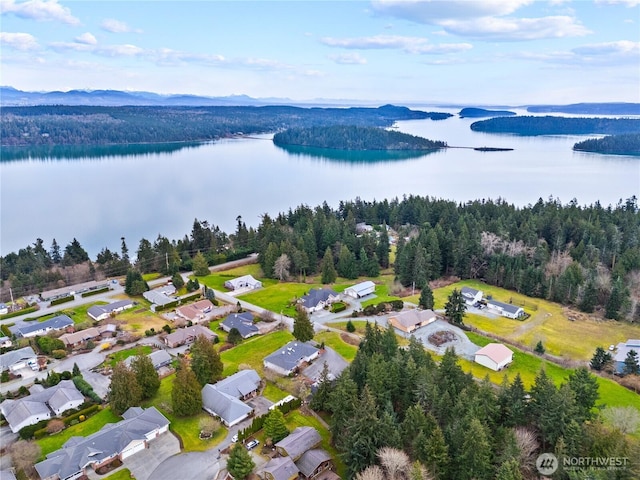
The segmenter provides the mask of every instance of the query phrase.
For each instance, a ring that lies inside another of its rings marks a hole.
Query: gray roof
[[[295,475],[297,477],[299,470],[295,463],[291,459],[290,457],[276,457],[271,460],[261,468],[260,472],[268,472],[272,476],[274,480],[288,480]]]
[[[304,452],[300,458],[295,463],[301,473],[306,477],[310,477],[314,472],[322,463],[332,459],[328,452],[322,449],[311,449]]]
[[[31,401],[28,396],[27,398],[16,400],[6,399],[0,406],[0,410],[11,427],[12,425],[14,429],[23,422],[34,415],[43,415],[50,414],[50,410],[46,404],[46,403],[38,401]]]
[[[255,326],[253,322],[253,315],[249,312],[244,312],[242,313],[235,313],[228,315],[221,324],[226,331],[230,331],[233,327],[237,329],[244,339],[254,333],[259,331],[258,327]]]
[[[640,340],[632,339],[628,339],[626,343],[619,343],[617,346],[616,352],[614,356],[614,361],[623,363],[626,359],[627,354],[632,350],[636,351],[640,357]]]
[[[226,378],[216,383],[214,386],[217,390],[229,395],[240,398],[258,389],[260,384],[261,380],[257,372],[251,369],[237,371],[239,372]]]
[[[48,455],[47,459],[34,466],[42,479],[56,475],[60,478],[66,478],[81,471],[85,467],[91,463],[98,462],[119,453],[134,440],[144,440],[147,434],[154,430],[169,424],[168,420],[153,406],[145,410],[137,409],[132,412],[128,411],[122,416],[126,419],[114,424],[107,424],[97,432],[87,437],[72,437],[64,444],[62,448]]]
[[[167,285],[160,288],[144,292],[143,293],[143,297],[152,303],[161,306],[165,305],[176,300],[177,299],[170,297],[176,292],[175,287]]]
[[[164,350],[157,350],[147,355],[149,356],[154,368],[157,369],[171,362],[172,358],[170,354]],[[137,356],[132,356],[125,359],[124,362],[127,367],[130,367],[132,362]]]
[[[216,389],[214,385],[206,384],[202,390],[202,397],[203,407],[207,410],[218,416],[228,425],[232,424],[248,415],[254,409],[233,396]]]
[[[12,365],[20,361],[30,359],[35,359],[37,358],[35,353],[31,347],[26,347],[16,350],[10,351],[0,355],[0,371],[7,370]]]
[[[370,289],[371,287],[375,288],[375,283],[372,281],[366,281],[362,282],[347,288],[349,290],[353,290],[359,293],[366,290]]]
[[[0,470],[0,478],[3,480],[16,480],[16,477],[12,470],[7,470]]]
[[[468,298],[474,298],[480,291],[476,289],[469,287],[463,286],[461,289],[461,293],[463,297]]]
[[[306,296],[301,297],[301,303],[307,308],[311,308],[316,307],[319,303],[327,301],[330,296],[337,296],[338,294],[334,291],[330,289],[311,289]]]
[[[195,341],[196,337],[200,335],[203,335],[210,340],[218,336],[208,328],[201,325],[194,325],[189,327],[180,328],[166,336],[167,343],[172,344],[183,344],[189,341]]]
[[[503,310],[513,314],[516,314],[521,308],[519,306],[502,302],[495,300],[491,300],[487,301],[488,305],[494,305],[502,308]]]
[[[283,347],[279,349],[275,352],[264,358],[264,362],[268,362],[281,368],[287,371],[290,371],[296,368],[303,360],[303,359],[312,355],[319,351],[317,348],[305,343],[297,341],[291,341]]]
[[[133,304],[133,301],[129,300],[121,300],[105,305],[97,305],[93,306],[88,309],[87,313],[93,317],[97,317],[105,313],[109,314],[115,310],[123,308]]]
[[[302,456],[303,453],[319,445],[321,441],[321,436],[315,428],[307,426],[301,426],[303,427],[298,427],[286,437],[279,442],[276,443],[276,447],[285,451],[287,455],[295,461]]]
[[[32,322],[27,326],[15,328],[17,333],[23,336],[36,331],[43,329],[50,328],[56,330],[60,330],[65,328],[74,324],[73,320],[68,316],[63,314],[42,322]]]

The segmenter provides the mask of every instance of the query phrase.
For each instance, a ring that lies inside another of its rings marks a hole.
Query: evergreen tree
[[[540,355],[543,355],[545,352],[546,351],[543,345],[542,341],[538,341],[534,349],[534,352]]]
[[[215,383],[222,378],[223,366],[221,359],[212,342],[203,335],[198,335],[191,347],[191,369],[201,386],[210,383]]]
[[[77,363],[74,362],[72,372],[72,376],[75,377],[82,376],[81,372],[77,364]]]
[[[208,262],[202,253],[198,251],[193,259],[192,265],[193,271],[196,276],[205,276],[210,274]]]
[[[275,263],[280,254],[279,248],[275,242],[270,242],[268,245],[264,255],[260,255],[261,266],[263,270],[264,275],[269,278],[274,278],[274,269]]]
[[[312,340],[314,336],[314,328],[312,323],[306,310],[302,306],[298,305],[296,308],[296,312],[294,320],[293,331],[293,335],[298,341],[305,342]]]
[[[449,454],[449,449],[442,431],[439,425],[435,425],[429,434],[422,432],[417,436],[414,445],[417,457],[429,470],[433,474],[435,478],[444,478],[450,461]]]
[[[138,355],[132,360],[131,367],[135,375],[137,383],[140,387],[143,400],[152,398],[158,390],[160,386],[160,379],[156,370],[149,356],[145,355]]]
[[[330,399],[330,395],[333,390],[333,383],[329,377],[329,369],[328,364],[324,362],[323,366],[317,386],[310,403],[310,407],[314,410],[319,411],[323,411],[327,408]]]
[[[495,480],[525,480],[521,473],[518,461],[515,459],[511,459],[501,464],[498,468],[495,478]]]
[[[130,265],[130,260],[128,252],[129,251],[125,240],[125,237],[121,237],[121,260],[126,269],[130,268],[131,264]]]
[[[227,339],[227,342],[233,345],[237,345],[241,343],[243,339],[242,336],[237,328],[234,327],[230,329]]]
[[[633,374],[637,375],[640,374],[640,367],[638,361],[638,353],[634,350],[630,350],[627,354],[624,362],[623,371],[624,374]]]
[[[582,298],[578,308],[584,312],[589,313],[593,312],[598,302],[598,293],[596,285],[594,280],[588,281],[582,294]]]
[[[266,437],[271,439],[273,443],[277,443],[289,434],[282,411],[278,408],[274,408],[265,416],[263,427]]]
[[[342,277],[350,279],[355,279],[358,275],[358,268],[356,260],[354,254],[350,251],[346,245],[342,245],[338,256],[337,273]]]
[[[139,405],[142,398],[142,392],[136,378],[135,373],[128,368],[123,362],[118,362],[113,370],[109,390],[109,401],[112,411],[117,415],[122,415],[128,408]]]
[[[337,273],[334,264],[333,256],[330,247],[327,247],[323,258],[321,264],[321,280],[322,284],[329,284],[334,283],[337,277]]]
[[[231,449],[227,462],[227,471],[237,480],[242,480],[247,478],[252,472],[255,467],[255,465],[249,453],[242,444],[236,442]]]
[[[477,479],[478,480],[491,478],[491,446],[487,430],[477,418],[471,418],[465,430],[464,440],[461,447],[460,455],[456,460],[456,469],[458,473],[455,478],[463,480]]]
[[[390,264],[389,259],[390,243],[386,224],[384,224],[379,236],[378,237],[378,243],[376,247],[376,254],[379,260],[379,263],[382,268],[388,268]]]
[[[448,319],[453,323],[458,325],[462,325],[466,309],[466,304],[460,290],[454,289],[448,297],[448,301],[445,305],[445,314]]]
[[[51,259],[54,264],[58,264],[61,262],[62,258],[61,251],[60,247],[55,238],[52,241],[52,245],[50,251],[50,255]]]
[[[182,288],[185,284],[184,280],[180,273],[176,272],[172,277],[172,283],[174,287],[178,290]]]
[[[509,427],[525,425],[527,421],[527,408],[526,391],[520,375],[518,372],[510,385],[506,376],[498,395],[498,403],[503,425]]]
[[[604,369],[609,365],[610,365],[613,359],[610,353],[606,351],[601,347],[597,347],[595,352],[590,362],[590,367],[596,371],[600,371]]]
[[[599,386],[596,377],[588,372],[587,367],[580,367],[575,370],[569,375],[568,384],[574,394],[576,406],[574,417],[576,421],[582,423],[592,418],[592,410],[595,406],[599,396],[598,390]]]
[[[140,295],[144,292],[150,290],[148,284],[144,281],[142,276],[140,272],[130,268],[127,272],[125,283],[125,292],[127,295],[134,296]]]
[[[628,300],[629,292],[627,288],[619,276],[613,284],[611,292],[605,306],[605,318],[619,320],[623,319]]]
[[[424,309],[434,309],[434,300],[433,293],[427,282],[422,289],[420,294],[419,301],[419,306]]]
[[[201,386],[193,371],[189,367],[186,360],[182,359],[176,373],[171,393],[173,413],[178,416],[190,416],[199,413],[202,409]]]

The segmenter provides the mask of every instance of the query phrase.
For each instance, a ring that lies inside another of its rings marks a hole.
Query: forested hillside
[[[350,125],[388,127],[398,120],[421,119],[429,118],[440,119],[452,116],[446,113],[429,113],[391,105],[375,108],[304,108],[281,106],[245,107],[100,107],[65,106],[6,107],[1,110],[0,137],[3,146],[28,145],[90,145],[208,141],[240,134],[252,134],[278,131],[292,126],[305,127],[321,125]]]
[[[607,154],[632,155],[640,155],[640,133],[635,134],[617,135],[608,136],[598,139],[589,139],[575,144],[573,149],[577,151],[583,151]]]
[[[475,131],[490,133],[511,133],[521,135],[557,135],[602,134],[617,134],[636,133],[640,132],[640,119],[616,118],[574,118],[555,116],[517,116],[515,117],[498,117],[472,123],[470,128]]]
[[[299,206],[273,218],[265,213],[257,229],[248,228],[239,217],[236,232],[227,234],[214,225],[196,220],[191,233],[176,241],[160,235],[156,240],[141,239],[131,261],[142,273],[157,271],[167,274],[180,270],[191,270],[193,258],[200,251],[211,265],[256,251],[265,276],[279,278],[275,263],[281,257],[288,260],[288,271],[293,277],[320,273],[324,283],[333,283],[336,274],[353,280],[360,275],[376,277],[381,269],[393,267],[401,285],[421,287],[431,280],[450,275],[466,279],[481,279],[490,284],[514,290],[533,297],[546,298],[590,312],[601,308],[607,318],[640,322],[640,219],[636,197],[606,208],[598,203],[582,207],[574,201],[566,205],[552,199],[521,208],[500,200],[473,201],[465,204],[416,196],[401,199],[366,202],[359,199],[340,203],[339,208]],[[35,244],[0,258],[3,295],[8,295],[7,286],[12,285],[16,296],[45,287],[52,265],[77,262],[79,244],[68,246],[62,252],[56,242],[48,251],[40,239]],[[121,275],[129,263],[128,247],[117,253],[104,249],[92,264],[94,274]],[[373,232],[360,234],[355,227],[361,221],[375,227]],[[390,264],[390,245],[395,241],[395,264]]]
[[[374,127],[339,126],[300,128],[291,128],[274,135],[273,142],[277,145],[292,145],[345,150],[432,150],[446,147],[446,143],[441,141],[434,141],[424,138],[396,131],[391,131]]]

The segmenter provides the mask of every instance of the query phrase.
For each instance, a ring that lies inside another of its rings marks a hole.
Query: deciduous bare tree
[[[281,281],[287,280],[290,274],[289,270],[290,268],[291,262],[287,254],[284,253],[278,257],[275,262],[274,267],[274,273],[277,278]]]
[[[13,465],[18,470],[22,470],[28,478],[36,478],[37,476],[34,466],[41,454],[41,450],[38,444],[24,440],[20,440],[10,446],[9,449]]]
[[[602,411],[602,416],[623,434],[631,434],[635,433],[640,425],[640,414],[637,409],[630,407],[609,407]]]

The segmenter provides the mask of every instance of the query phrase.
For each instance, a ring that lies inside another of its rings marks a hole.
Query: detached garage
[[[502,344],[496,343],[490,343],[476,352],[475,355],[475,362],[495,371],[500,371],[512,362],[513,358],[513,352],[508,348]]]

